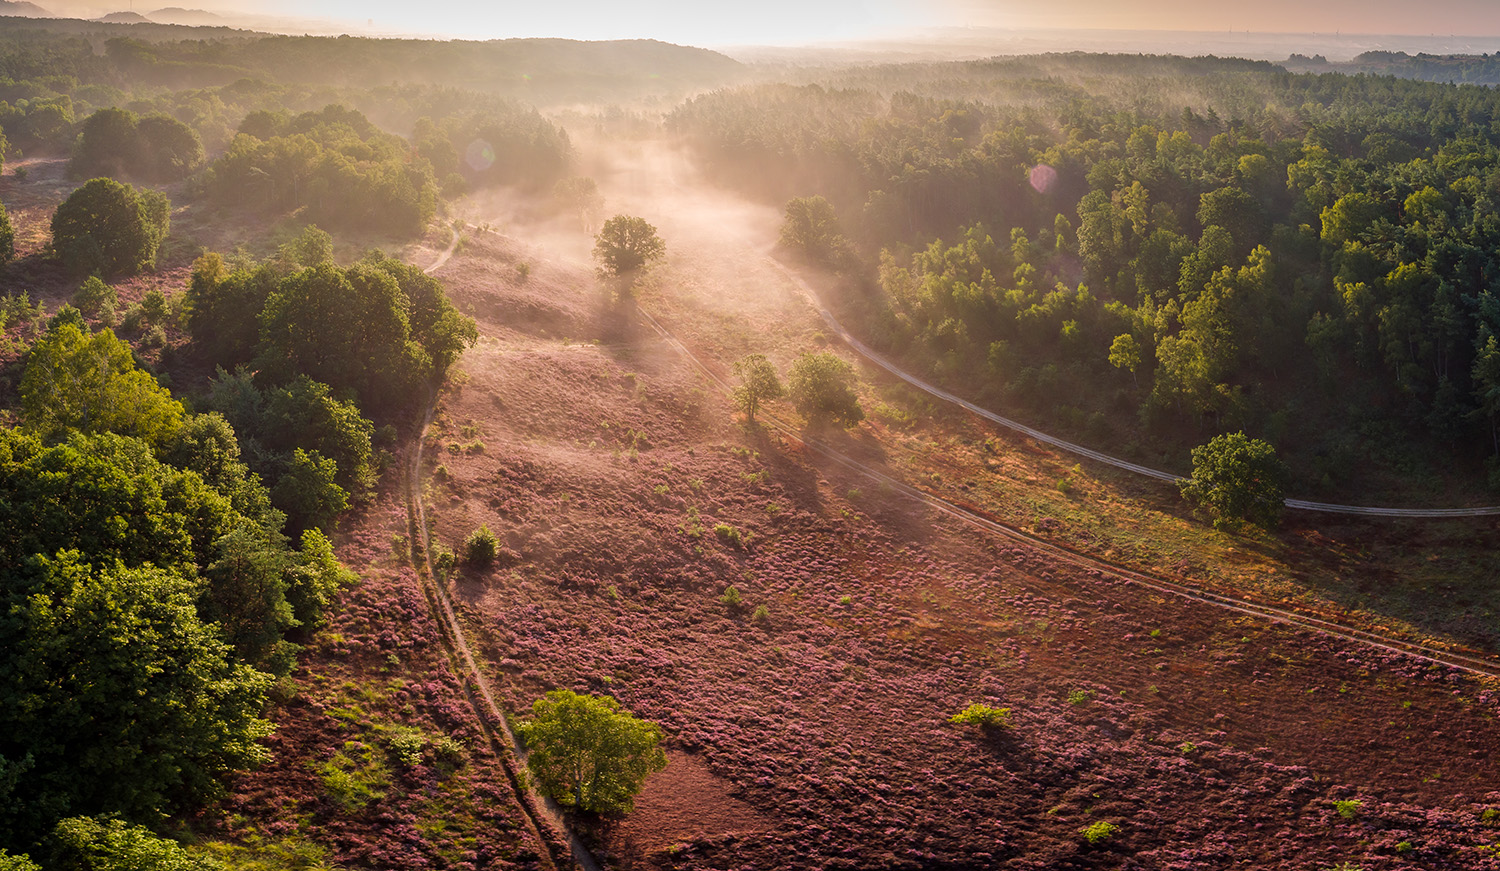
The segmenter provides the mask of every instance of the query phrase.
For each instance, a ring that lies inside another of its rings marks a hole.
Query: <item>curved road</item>
[[[1065,440],[992,412],[912,375],[894,364],[853,336],[822,303],[814,291],[801,279],[769,255],[767,262],[798,288],[817,311],[827,326],[847,344],[870,362],[924,392],[965,409],[973,414],[1054,447],[1118,469],[1171,483],[1185,481],[1181,476],[1123,460]],[[1288,498],[1283,502],[1288,508],[1306,511],[1366,516],[1412,518],[1450,518],[1500,515],[1500,506],[1467,508],[1422,509],[1372,507],[1324,503]]]

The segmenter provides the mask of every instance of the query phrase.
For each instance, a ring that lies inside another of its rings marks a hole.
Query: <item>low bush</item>
[[[464,560],[466,564],[478,568],[488,568],[494,564],[499,554],[499,545],[498,540],[492,531],[488,529],[487,525],[482,525],[470,534],[464,545]]]
[[[1011,724],[1009,720],[1011,708],[998,708],[979,703],[972,703],[958,713],[949,718],[948,722],[960,725],[976,725],[983,731],[994,729],[1009,728]]]

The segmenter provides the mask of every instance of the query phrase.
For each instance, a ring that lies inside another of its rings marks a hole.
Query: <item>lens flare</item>
[[[1034,189],[1040,193],[1047,193],[1056,181],[1058,176],[1057,171],[1049,165],[1039,164],[1030,170],[1029,177],[1029,182]]]
[[[470,143],[465,152],[465,160],[469,167],[477,172],[487,170],[495,161],[495,151],[489,143],[482,139],[477,139]]]

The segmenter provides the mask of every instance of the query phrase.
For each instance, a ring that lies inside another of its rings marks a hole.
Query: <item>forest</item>
[[[1021,405],[1092,444],[1165,463],[1214,432],[1245,430],[1274,443],[1294,465],[1309,495],[1368,492],[1393,475],[1408,480],[1458,463],[1500,487],[1496,275],[1497,96],[1494,91],[1385,78],[1293,75],[1264,62],[1141,57],[1051,56],[947,66],[863,70],[821,85],[766,85],[719,91],[687,101],[667,119],[724,177],[767,199],[822,197],[830,204],[849,246],[832,265],[851,277],[849,311],[879,343],[989,402]],[[811,255],[834,261],[826,243]]]
[[[1489,567],[1488,527],[1433,534],[1472,550],[1434,566],[1461,579],[1389,595],[1310,582],[1378,564],[1384,532],[1307,525],[1279,533],[1280,495],[1259,530],[1211,529],[1192,508],[941,416],[850,362],[804,303],[772,310],[760,251],[701,281],[684,265],[738,232],[739,197],[785,218],[773,267],[790,288],[810,277],[858,338],[955,393],[1110,453],[1180,474],[1211,439],[1254,440],[1293,495],[1384,502],[1491,502],[1500,488],[1500,96],[1492,89],[1416,79],[1489,78],[1492,58],[1362,57],[1385,75],[1344,75],[1317,62],[1065,54],[959,62],[754,67],[714,52],[653,42],[374,40],[3,18],[0,22],[0,721],[0,871],[151,869],[562,868],[573,854],[529,796],[543,785],[613,868],[782,867],[809,849],[821,868],[1120,867],[1114,849],[1208,864],[1254,838],[1248,816],[1271,804],[1299,829],[1281,848],[1470,860],[1500,812],[1454,805],[1436,774],[1401,772],[1399,797],[1361,757],[1336,771],[1368,774],[1366,799],[1287,760],[1314,689],[1385,695],[1360,734],[1465,749],[1485,744],[1497,694],[1447,663],[1341,648],[1352,636],[1191,614],[1131,585],[1150,570],[1226,594],[1246,577],[1275,577],[1275,615],[1358,618],[1366,635],[1465,651],[1493,644],[1492,591],[1448,593]],[[739,815],[708,836],[631,832],[626,813],[650,775],[686,770],[683,781]],[[681,155],[733,206],[661,227],[615,211],[615,201],[681,185],[648,158]],[[542,744],[519,772],[499,705],[522,717],[517,747],[561,732],[566,711],[603,723],[616,752],[584,776]],[[1142,533],[1068,527],[1093,499],[1158,524]],[[1232,799],[1176,829],[1122,821],[1137,796],[1146,821],[1179,814],[1178,793],[1207,806],[1233,780]],[[1240,708],[1260,691],[1279,699],[1274,742]],[[995,541],[941,525],[965,512],[1013,535]],[[544,247],[557,240],[594,252],[598,273]],[[1487,761],[1438,765],[1450,779],[1487,776]],[[717,242],[687,241],[683,223],[722,224]],[[1405,607],[1429,594],[1454,599],[1451,611]],[[996,806],[1023,825],[990,836]],[[1218,679],[1227,700],[1191,695]]]

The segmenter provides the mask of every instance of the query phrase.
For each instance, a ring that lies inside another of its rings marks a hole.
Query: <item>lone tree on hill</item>
[[[95,273],[107,276],[137,272],[154,266],[158,249],[169,230],[170,203],[163,194],[148,189],[137,191],[134,187],[106,178],[94,178],[73,192],[57,209],[52,219],[52,249],[71,271],[81,274]]]
[[[854,371],[851,365],[830,352],[804,354],[795,361],[789,373],[789,393],[796,409],[813,425],[831,422],[846,427],[853,426],[865,418],[854,390]]]
[[[528,750],[528,769],[540,789],[563,805],[595,813],[625,813],[632,809],[634,799],[648,775],[664,768],[668,761],[659,746],[664,734],[657,724],[641,720],[621,709],[614,697],[581,695],[559,688],[533,704],[533,715],[519,725],[516,732]]]
[[[741,385],[733,391],[735,405],[746,413],[747,421],[753,422],[757,411],[763,402],[780,398],[786,393],[774,365],[762,354],[752,354],[733,364],[735,374],[741,381]]]
[[[640,217],[618,215],[607,220],[598,234],[593,252],[601,278],[620,280],[628,287],[645,267],[664,256],[666,247],[653,226]]]
[[[1278,526],[1284,502],[1288,473],[1271,445],[1261,440],[1248,438],[1243,432],[1218,435],[1192,451],[1193,476],[1180,485],[1184,496],[1207,507],[1215,518],[1215,525],[1222,528],[1244,520],[1268,529]]]

